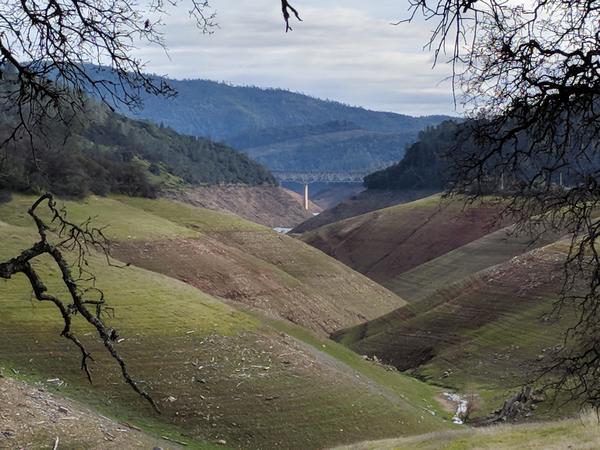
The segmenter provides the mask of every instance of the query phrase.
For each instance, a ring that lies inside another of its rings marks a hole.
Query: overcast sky
[[[203,78],[243,85],[284,88],[318,97],[336,100],[373,109],[416,115],[431,114],[457,114],[453,105],[450,82],[445,80],[451,71],[443,63],[432,69],[432,54],[422,48],[428,38],[431,25],[423,22],[393,26],[392,22],[407,17],[406,0],[296,0],[292,2],[300,11],[303,22],[293,23],[294,31],[285,35],[278,0],[212,0],[211,4],[218,14],[219,29],[211,36],[200,35],[183,7],[172,11],[166,19],[165,36],[169,50],[168,56],[158,49],[147,48],[139,51],[150,71],[175,78]]]

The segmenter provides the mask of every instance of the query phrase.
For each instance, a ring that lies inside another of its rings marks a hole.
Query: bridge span
[[[371,169],[367,171],[347,172],[301,172],[279,171],[271,171],[278,180],[282,182],[296,182],[306,184],[321,182],[324,183],[362,183],[364,177],[373,172]]]
[[[305,210],[309,210],[309,185],[312,183],[362,183],[365,176],[372,173],[375,169],[365,171],[345,172],[301,172],[279,171],[271,171],[279,182],[294,182],[304,184],[304,192],[303,205]]]

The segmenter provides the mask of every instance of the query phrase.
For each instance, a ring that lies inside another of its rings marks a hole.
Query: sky
[[[279,0],[211,0],[211,4],[216,13],[219,26],[212,35],[202,35],[190,19],[185,6],[169,10],[163,30],[169,54],[158,48],[147,47],[139,50],[139,55],[149,71],[174,78],[202,78],[242,85],[283,88],[321,98],[334,100],[371,109],[414,115],[437,114],[456,115],[449,76],[450,67],[442,62],[433,68],[433,55],[425,48],[432,25],[424,22],[396,25],[391,23],[407,17],[408,2],[404,0],[294,0],[290,2],[300,11],[303,22],[292,24],[294,31],[286,34],[281,13]]]

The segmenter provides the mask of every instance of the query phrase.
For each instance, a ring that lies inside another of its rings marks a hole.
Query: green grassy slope
[[[161,448],[168,450],[179,450],[183,447],[171,441],[145,433],[132,425],[109,419],[81,403],[47,391],[37,385],[33,385],[2,376],[0,380],[0,403],[2,410],[0,417],[0,449],[49,449],[58,448],[65,449],[142,450]]]
[[[390,449],[417,450],[498,450],[518,449],[539,450],[592,450],[598,448],[600,441],[600,429],[595,415],[591,414],[580,419],[576,419],[523,425],[507,425],[484,428],[472,428],[468,430],[435,433],[417,437],[360,443],[341,448],[348,450],[386,450]]]
[[[186,237],[195,237],[197,232],[162,217],[157,216],[116,200],[118,198],[106,198],[93,196],[80,201],[67,201],[59,200],[59,206],[66,208],[69,219],[76,223],[82,222],[92,217],[96,227],[105,227],[105,233],[113,240],[165,239],[175,235]],[[0,204],[0,220],[10,224],[22,227],[31,227],[31,217],[26,213],[35,197],[20,195],[13,195],[12,201]]]
[[[34,302],[24,276],[0,282],[2,313],[0,317],[0,365],[6,373],[31,381],[39,381],[53,389],[46,380],[59,378],[66,383],[60,390],[64,394],[75,397],[105,413],[138,425],[157,435],[165,435],[201,448],[223,438],[233,447],[264,448],[318,448],[365,439],[374,439],[427,432],[449,427],[434,399],[437,390],[417,381],[362,360],[360,356],[291,324],[238,310],[186,284],[163,275],[133,267],[123,269],[105,266],[101,258],[92,258],[92,265],[115,313],[110,321],[126,339],[117,346],[130,364],[131,372],[160,404],[164,414],[158,416],[123,384],[114,363],[106,356],[86,327],[76,319],[76,331],[94,352],[94,384],[89,386],[79,368],[79,356],[69,343],[59,337],[60,322],[51,306]],[[158,238],[191,231],[183,224],[192,220],[201,229],[225,228],[232,230],[256,227],[245,223],[220,223],[221,217],[164,203],[128,204],[120,199],[91,199],[79,209],[68,204],[74,218],[86,218],[91,211],[115,216],[110,229],[114,236],[132,240]],[[20,197],[12,204],[0,206],[1,260],[9,257],[29,244],[35,236],[15,208],[28,200]],[[62,293],[54,270],[37,263],[52,292]],[[134,232],[116,219],[124,216],[136,228]],[[153,209],[181,224],[150,214]],[[196,221],[195,213],[203,216],[205,221]]]
[[[387,284],[391,290],[411,302],[419,301],[431,295],[437,290],[445,288],[456,282],[461,280],[489,267],[505,262],[528,251],[554,242],[560,237],[560,233],[545,233],[534,241],[529,233],[515,233],[513,225],[496,231],[416,267],[410,270],[390,279]]]
[[[398,275],[494,231],[503,226],[495,220],[500,207],[489,204],[477,204],[464,208],[464,204],[460,199],[445,201],[436,195],[415,201],[379,210],[333,223],[301,235],[300,239],[321,250],[387,287],[392,279]]]
[[[309,327],[325,335],[335,330],[377,317],[405,304],[401,298],[318,251],[292,238],[281,235],[267,228],[232,216],[171,201],[121,197],[106,198],[90,197],[82,202],[64,202],[73,221],[82,221],[93,215],[98,225],[108,225],[105,233],[115,241],[114,254],[122,260],[184,281],[208,293],[263,310],[274,317],[284,318]],[[33,198],[16,195],[12,203],[0,205],[0,217],[16,225],[26,225],[29,219],[25,211]]]
[[[183,280],[212,294],[262,310],[275,317],[283,318],[308,327],[325,335],[337,329],[377,317],[405,304],[404,300],[324,254],[294,239],[240,219],[230,222],[230,216],[172,202],[125,198],[119,198],[124,202],[192,229],[200,227],[198,236],[191,239],[173,235],[171,239],[140,242],[120,242],[115,253],[128,262]],[[211,217],[211,224],[201,225],[207,217]],[[223,221],[237,225],[225,225]]]
[[[433,195],[437,191],[429,190],[412,190],[402,191],[380,190],[363,190],[362,192],[337,202],[328,209],[326,209],[318,215],[308,219],[293,228],[291,234],[298,234],[305,233],[332,223],[337,222],[374,211],[392,206],[410,202]]]
[[[534,373],[535,369],[543,364],[556,346],[562,343],[563,332],[569,321],[567,314],[560,323],[546,320],[543,316],[550,311],[562,283],[562,266],[566,244],[560,242],[526,253],[501,264],[479,272],[474,275],[438,291],[426,298],[368,323],[337,333],[335,339],[348,345],[361,354],[374,354],[402,369],[415,369],[418,374],[434,383],[465,391],[473,390],[481,394],[485,403],[482,413],[498,407],[509,393]]]

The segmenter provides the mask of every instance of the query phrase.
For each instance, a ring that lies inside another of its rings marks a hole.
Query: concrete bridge
[[[344,172],[302,172],[280,171],[271,171],[279,182],[294,182],[304,184],[304,199],[303,203],[306,210],[309,210],[309,185],[312,183],[362,183],[364,177],[378,169],[371,169],[366,171]]]
[[[373,170],[366,170],[368,171],[344,172],[301,172],[279,171],[271,171],[278,180],[282,182],[296,182],[306,184],[319,182],[326,183],[362,183],[365,176],[373,172]]]

